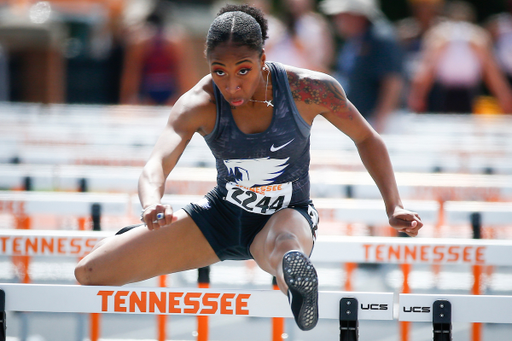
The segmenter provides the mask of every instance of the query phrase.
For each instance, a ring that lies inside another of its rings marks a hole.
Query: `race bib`
[[[226,196],[226,200],[236,205],[249,212],[266,215],[270,215],[282,208],[288,207],[292,196],[292,183],[291,183],[254,187],[249,188],[233,183],[227,183],[226,188],[228,192]]]

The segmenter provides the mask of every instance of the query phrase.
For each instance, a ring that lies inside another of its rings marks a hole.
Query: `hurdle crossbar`
[[[0,328],[6,328],[5,311],[84,313],[152,314],[163,315],[195,315],[199,316],[228,315],[260,317],[293,317],[286,297],[276,290],[256,290],[153,288],[62,285],[0,284],[0,307],[4,318],[0,322]],[[356,341],[358,333],[357,325],[358,319],[375,320],[393,320],[394,293],[319,292],[319,318],[338,319],[340,326],[340,340]],[[348,309],[341,303],[347,300],[358,303]],[[347,309],[354,313],[348,320],[342,312]],[[349,323],[353,328],[344,328]],[[5,341],[5,336],[0,341]]]
[[[41,312],[90,313],[150,314],[163,315],[232,315],[258,317],[293,317],[286,296],[279,291],[271,290],[206,289],[194,288],[121,287],[64,285],[14,284],[0,284],[0,288],[5,294],[5,311]],[[393,293],[339,292],[320,291],[319,294],[320,318],[329,319],[339,319],[339,301],[345,297],[357,298],[359,304],[359,320],[393,320]]]
[[[0,255],[5,256],[65,256],[82,257],[89,253],[98,241],[114,234],[113,232],[95,231],[79,231],[57,230],[0,230]]]
[[[512,252],[512,242],[506,240],[472,239],[455,239],[380,237],[321,236],[320,236],[316,241],[314,250],[311,258],[313,262],[336,262],[414,264],[457,264],[511,266],[512,260],[509,256]],[[0,256],[73,256],[82,257],[92,250],[96,242],[106,237],[115,235],[110,231],[74,231],[52,230],[16,230],[0,230]]]
[[[0,194],[0,213],[7,213],[16,215],[23,214],[29,215],[36,214],[71,215],[88,216],[91,212],[91,207],[95,204],[100,205],[102,214],[112,216],[138,216],[141,209],[140,201],[136,195],[113,193],[73,193],[51,192],[5,191]],[[426,223],[433,223],[438,222],[440,210],[444,212],[446,224],[467,224],[471,213],[479,212],[485,225],[504,225],[512,221],[512,206],[511,202],[453,201],[446,201],[442,207],[436,200],[408,200],[408,206],[413,210],[421,212],[422,220]],[[314,198],[315,204],[320,213],[346,223],[357,223],[388,225],[388,219],[385,214],[385,207],[381,199],[354,199]],[[173,195],[164,195],[163,202],[172,205],[175,210],[183,207],[190,202],[195,202],[201,199],[202,195],[171,194]],[[201,187],[201,193],[210,188],[210,184],[202,188],[195,180],[190,182],[193,188]],[[104,179],[109,185],[121,178],[113,179]],[[185,181],[175,181],[183,186]],[[0,178],[0,184],[4,180]],[[190,173],[194,173],[191,168]]]
[[[292,317],[286,297],[276,290],[204,289],[183,288],[125,287],[62,285],[0,284],[0,308],[4,305],[5,309],[0,312],[5,316],[5,311],[80,313],[152,314],[165,315],[199,315],[203,316],[224,315],[259,317]],[[399,321],[433,323],[434,340],[443,340],[451,334],[451,322],[512,323],[512,297],[483,295],[479,296],[465,295],[451,295],[399,294],[398,305],[394,306],[394,293],[332,292],[320,291],[319,296],[319,318],[339,319],[341,333],[357,334],[359,320],[393,320],[396,315]],[[4,316],[0,323],[3,329],[6,321]]]
[[[386,237],[358,237],[336,236],[321,236],[317,239],[311,259],[315,262],[337,262],[404,264],[444,264],[495,265],[512,266],[512,260],[509,256],[512,252],[512,243],[506,240],[472,239],[458,239],[414,238]]]

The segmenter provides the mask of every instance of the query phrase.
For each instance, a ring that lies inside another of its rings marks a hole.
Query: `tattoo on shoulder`
[[[306,104],[313,104],[322,106],[339,116],[347,114],[347,104],[346,97],[333,80],[320,80],[308,78],[300,78],[294,73],[288,73],[288,79],[293,97],[295,101],[300,101]],[[346,118],[351,118],[349,114]]]

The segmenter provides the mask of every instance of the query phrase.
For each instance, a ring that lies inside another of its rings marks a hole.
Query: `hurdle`
[[[21,279],[23,283],[29,283],[29,271],[30,257],[41,256],[75,257],[80,258],[88,254],[93,248],[97,242],[104,238],[114,235],[113,232],[101,231],[74,231],[66,230],[62,231],[56,230],[0,230],[0,255],[4,256],[19,257],[25,257],[24,267]],[[96,313],[90,314],[91,322],[90,332],[92,341],[98,340],[100,332],[100,315]],[[159,315],[157,319],[159,340],[165,339],[166,328],[165,327],[165,316]],[[159,280],[160,286],[165,287],[166,276],[159,276]]]
[[[157,107],[147,107],[145,111],[135,107],[125,106],[106,107],[98,106],[26,106],[21,116],[16,106],[2,105],[2,122],[0,144],[7,147],[1,151],[0,159],[6,159],[16,154],[26,162],[42,161],[46,163],[52,159],[59,162],[80,162],[115,165],[133,163],[134,156],[138,158],[138,165],[144,164],[144,155],[137,150],[144,149],[146,158],[155,141],[155,136],[142,136],[136,132],[142,127],[156,132],[167,117],[169,113]],[[393,155],[395,169],[407,169],[417,171],[430,171],[442,164],[445,169],[481,171],[487,167],[509,175],[512,168],[509,138],[502,128],[511,122],[509,118],[476,120],[471,117],[453,119],[453,117],[436,118],[436,122],[430,122],[424,117],[412,114],[400,116],[396,121],[408,127],[408,135],[401,130],[382,136]],[[363,169],[351,140],[343,136],[324,118],[318,116],[313,127],[312,147],[315,151],[328,153],[316,155],[312,160],[312,165],[331,164],[336,161],[342,167]],[[185,153],[184,158],[191,158],[189,164],[205,163],[199,158]],[[42,148],[37,145],[60,150],[56,153],[44,155]],[[208,155],[203,153],[204,143],[197,149],[193,138],[194,154]],[[75,156],[65,150],[66,146],[80,150]],[[416,157],[419,151],[423,157]],[[342,153],[329,153],[334,150]],[[94,154],[103,154],[101,158]],[[412,156],[415,162],[410,162]]]
[[[315,243],[315,248],[311,258],[313,262],[341,262],[401,264],[456,264],[481,265],[512,266],[512,260],[508,255],[512,254],[512,242],[505,240],[473,239],[455,239],[380,237],[335,236],[319,236]],[[101,239],[114,235],[114,232],[106,231],[21,230],[0,230],[0,256],[65,256],[82,257],[92,250],[95,243]]]
[[[486,295],[445,295],[413,294],[399,294],[399,303],[398,320],[404,322],[432,322],[433,330],[433,341],[452,341],[452,335],[451,331],[453,322],[467,322],[475,324],[488,323],[512,323],[512,296]]]
[[[506,240],[472,239],[457,239],[370,237],[319,236],[315,245],[315,250],[311,258],[314,263],[325,262],[338,262],[402,264],[450,264],[474,266],[512,266],[512,261],[508,255],[512,254],[512,243]],[[113,232],[84,231],[53,231],[31,230],[0,230],[0,255],[9,256],[27,255],[32,256],[68,256],[81,257],[88,253],[99,239],[113,235]],[[474,277],[482,274],[474,272]],[[479,282],[479,278],[475,278],[475,282]],[[280,296],[285,296],[277,292]]]
[[[58,285],[14,284],[0,284],[0,306],[6,306],[0,314],[6,311],[79,313],[100,313],[168,315],[210,316],[221,315],[225,316],[272,317],[293,318],[286,296],[274,290],[226,290],[222,289],[158,288]],[[319,296],[319,318],[340,320],[340,341],[357,341],[359,331],[357,321],[362,320],[393,320],[394,293],[328,292],[320,291]],[[0,330],[5,330],[6,321],[5,318],[0,326]],[[3,295],[6,301],[1,301]]]
[[[91,214],[92,205],[96,203],[101,205],[102,214],[114,216],[129,216],[137,218],[141,209],[139,200],[136,196],[122,193],[80,193],[58,192],[6,191],[1,191],[0,196],[0,213],[33,215],[42,213],[46,214],[86,216]],[[316,209],[332,212],[325,215],[346,222],[360,222],[374,224],[387,224],[387,218],[384,213],[384,205],[381,199],[352,199],[314,198]],[[506,224],[512,220],[512,204],[508,202],[489,203],[478,201],[465,202],[447,201],[444,206],[446,223],[451,224],[469,223],[468,215],[473,212],[481,212],[484,223],[493,224]],[[433,200],[407,200],[408,207],[421,212],[423,221],[430,223],[436,223],[439,213],[439,203]],[[192,195],[166,194],[161,200],[165,203],[171,204],[176,210],[189,203],[199,200],[202,196]]]
[[[401,265],[403,276],[403,293],[407,295],[410,291],[408,280],[412,264],[450,265],[460,265],[464,264],[472,267],[474,279],[472,293],[476,296],[480,295],[483,271],[483,266],[512,266],[512,261],[509,256],[512,252],[512,242],[504,240],[473,239],[401,238],[379,237],[361,237],[327,236],[318,238],[313,254],[311,258],[313,262],[323,262],[336,261],[350,263],[386,263]],[[401,322],[401,341],[409,341],[409,327],[407,319]],[[474,323],[472,327],[472,341],[481,341],[481,323]]]
[[[85,179],[90,191],[104,192],[109,191],[133,193],[137,190],[135,185],[141,173],[141,167],[70,165],[6,164],[0,166],[0,187],[7,188],[21,188],[25,178],[31,178],[35,190],[76,190],[80,180]],[[486,201],[506,200],[512,198],[512,175],[425,173],[397,172],[395,173],[400,191],[404,199],[455,200],[462,200],[466,199]],[[351,198],[375,198],[380,199],[380,193],[373,180],[366,171],[343,171],[328,169],[311,169],[310,174],[312,187],[311,192],[312,197],[338,197],[343,196],[347,187],[351,188]],[[166,182],[166,188],[174,194],[203,194],[209,190],[215,185],[216,177],[216,170],[212,167],[187,167],[179,163],[170,174]]]
[[[453,295],[431,294],[399,294],[399,310],[398,318],[400,321],[417,322],[429,322],[433,320],[433,303],[437,301],[447,301],[451,303],[451,322],[457,322],[480,323],[499,323],[508,324],[512,323],[512,296],[496,295]]]
[[[289,305],[284,295],[273,290],[260,290],[165,288],[121,287],[64,285],[0,284],[0,334],[0,341],[6,341],[6,311],[15,311],[58,313],[87,313],[163,315],[215,316],[277,317],[288,318],[292,317]],[[393,293],[332,292],[319,291],[319,318],[339,320],[339,341],[357,341],[359,334],[358,320],[373,320],[390,321],[396,319],[405,322],[432,322],[433,341],[452,341],[451,329],[454,322],[489,323],[512,323],[512,296],[434,295],[400,294],[396,306]]]

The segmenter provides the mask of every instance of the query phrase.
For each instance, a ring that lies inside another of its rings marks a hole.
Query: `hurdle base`
[[[452,341],[452,336],[451,329],[452,331],[451,310],[451,303],[446,300],[436,300],[433,304],[433,313],[432,317],[433,327],[433,341]]]
[[[358,341],[358,300],[355,298],[342,298],[340,301],[340,315],[339,319],[340,331],[340,341]]]

